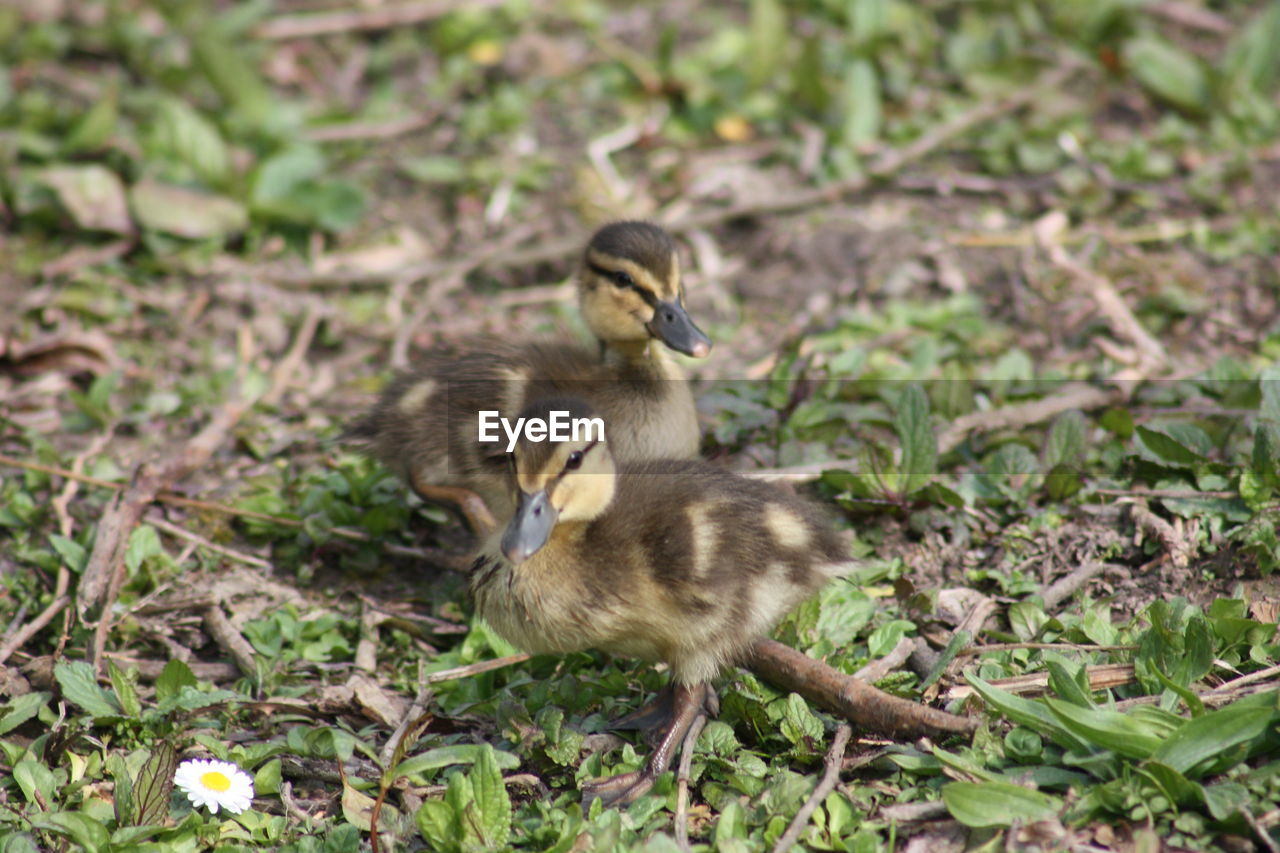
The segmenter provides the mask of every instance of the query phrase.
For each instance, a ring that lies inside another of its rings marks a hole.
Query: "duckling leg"
[[[661,737],[661,727],[671,720],[673,712],[673,704],[674,684],[669,682],[649,702],[611,722],[609,728],[613,730],[638,731],[648,731],[650,743],[655,743]],[[719,715],[719,700],[714,690],[707,685],[703,701],[703,712],[712,718]]]
[[[416,475],[410,474],[409,483],[414,492],[425,501],[455,506],[463,516],[470,529],[479,537],[483,537],[497,529],[498,525],[482,498],[476,493],[466,488],[441,486],[422,483]]]
[[[710,684],[702,683],[691,686],[682,684],[673,685],[671,692],[671,712],[666,728],[662,730],[656,745],[643,769],[583,784],[584,803],[588,805],[595,799],[601,799],[606,806],[624,806],[633,802],[651,789],[656,779],[667,770],[676,750],[696,718],[706,707]]]

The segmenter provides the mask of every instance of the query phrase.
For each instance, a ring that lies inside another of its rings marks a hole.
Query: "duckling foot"
[[[416,477],[412,477],[410,485],[422,500],[456,508],[470,529],[477,537],[482,538],[497,529],[497,523],[484,501],[478,494],[466,488],[439,486],[420,483]]]
[[[610,730],[627,731],[644,731],[651,745],[656,745],[663,733],[663,727],[670,723],[673,715],[674,687],[673,683],[667,683],[651,700],[635,710],[624,715],[611,722],[609,726]],[[710,684],[695,686],[694,690],[702,689],[702,708],[704,713],[713,718],[719,715],[719,698]]]
[[[675,751],[683,740],[693,722],[706,706],[708,695],[715,696],[708,684],[700,683],[695,685],[673,684],[663,693],[669,693],[671,708],[665,727],[656,730],[656,745],[643,769],[583,784],[584,804],[589,806],[592,800],[601,799],[605,806],[627,806],[649,791],[658,777],[667,771]]]

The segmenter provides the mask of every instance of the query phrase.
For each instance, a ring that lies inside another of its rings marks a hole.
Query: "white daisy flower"
[[[178,766],[174,778],[175,785],[183,791],[194,807],[205,806],[215,815],[221,808],[232,814],[238,814],[249,808],[254,795],[253,780],[246,772],[229,762],[205,759],[192,759],[183,762]]]

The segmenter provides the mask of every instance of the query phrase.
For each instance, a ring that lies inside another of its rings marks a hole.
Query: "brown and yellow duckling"
[[[611,804],[626,804],[641,796],[668,767],[675,749],[702,708],[716,706],[710,682],[725,666],[740,660],[756,639],[769,632],[787,612],[848,567],[847,548],[817,507],[800,498],[696,460],[617,461],[610,443],[584,433],[575,442],[535,442],[523,437],[512,454],[518,506],[505,531],[491,535],[474,563],[470,586],[478,612],[507,640],[531,653],[562,653],[590,649],[667,663],[671,670],[670,707],[656,733],[656,745],[643,770],[588,784],[583,793]],[[581,400],[538,400],[522,416],[546,419],[559,410],[571,418],[592,418],[592,409]]]
[[[404,479],[423,499],[457,505],[477,533],[487,532],[513,511],[506,458],[507,437],[497,428],[495,441],[479,441],[478,412],[489,410],[509,419],[531,400],[554,393],[588,399],[610,423],[614,454],[621,460],[696,456],[701,439],[693,399],[683,372],[666,348],[698,358],[710,353],[710,341],[686,313],[678,253],[668,233],[654,224],[629,221],[610,224],[597,231],[586,247],[576,283],[582,317],[598,341],[598,350],[557,343],[512,344],[493,342],[474,346],[454,357],[431,357],[393,380],[370,411],[347,434],[364,442],[370,453]]]

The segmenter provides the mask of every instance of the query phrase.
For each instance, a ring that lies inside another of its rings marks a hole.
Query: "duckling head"
[[[670,235],[659,226],[647,222],[624,221],[606,225],[595,233],[586,249],[579,278],[579,299],[583,317],[597,338],[607,345],[646,344],[655,337],[674,350],[698,358],[706,356],[711,348],[710,339],[695,325],[685,309],[678,254]]]
[[[517,506],[501,540],[502,551],[512,563],[520,564],[545,546],[558,524],[590,521],[604,512],[612,500],[615,489],[615,465],[606,442],[604,422],[586,402],[572,398],[550,398],[535,402],[520,413],[526,425],[541,423],[549,425],[545,439],[534,437],[540,430],[524,429],[512,454]],[[561,425],[562,440],[555,440],[557,424]]]

